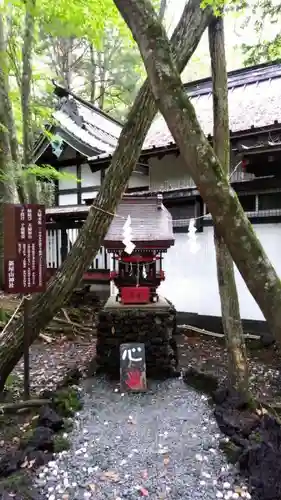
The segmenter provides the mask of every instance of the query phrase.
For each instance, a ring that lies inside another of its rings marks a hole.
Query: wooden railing
[[[60,267],[78,236],[80,228],[68,229],[47,229],[46,253],[47,267],[50,270],[55,270]],[[110,266],[110,257],[102,246],[99,252],[91,264],[89,271],[102,271],[109,270]]]

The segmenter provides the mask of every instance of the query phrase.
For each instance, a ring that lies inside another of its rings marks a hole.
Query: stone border
[[[258,410],[250,407],[247,401],[235,390],[219,385],[219,380],[212,374],[198,370],[193,367],[184,371],[183,378],[186,383],[210,395],[215,406],[214,415],[220,429],[229,439],[233,461],[238,463],[240,471],[248,479],[252,498],[258,500],[281,500],[281,429],[280,422],[274,417],[262,409]]]

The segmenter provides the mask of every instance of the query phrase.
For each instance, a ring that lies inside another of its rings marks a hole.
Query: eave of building
[[[249,147],[242,145],[241,150],[242,153],[244,158],[251,156],[265,154],[281,153],[281,142],[273,142],[267,141],[264,143],[255,145],[251,147]]]
[[[237,151],[244,154],[245,151],[239,150],[234,146],[238,140],[248,139],[262,135],[268,136],[268,134],[277,133],[281,133],[281,124],[276,120],[271,124],[260,127],[256,127],[252,126],[251,128],[244,130],[240,130],[236,132],[230,132],[230,140],[233,146],[233,150]],[[178,155],[179,153],[179,148],[175,142],[171,142],[166,145],[158,147],[154,146],[148,149],[143,149],[141,153],[140,160],[146,162],[153,157],[162,157],[169,154]],[[90,158],[89,161],[90,165],[100,166],[100,168],[107,168],[112,160],[112,154],[103,153],[103,154]],[[211,144],[212,142],[212,136],[208,135],[208,139]]]
[[[230,127],[231,131],[230,135],[232,143],[235,148],[235,141],[244,138],[281,131],[281,65],[277,63],[269,63],[233,71],[228,74],[229,102]],[[80,103],[78,107],[82,114],[80,118],[83,122],[83,113],[87,123],[91,123],[95,127],[95,118],[102,117],[111,123],[115,132],[116,143],[108,138],[109,143],[97,140],[95,144],[98,148],[93,148],[92,135],[86,131],[73,120],[67,116],[67,121],[71,122],[72,133],[68,129],[68,144],[85,156],[86,161],[93,167],[102,169],[108,166],[114,152],[122,126],[105,113],[69,91],[61,89]],[[186,84],[185,88],[194,106],[200,123],[209,140],[212,140],[212,80],[208,78]],[[153,123],[144,144],[143,150],[139,161],[144,163],[152,156],[159,156],[167,154],[179,154],[178,149],[162,116],[158,116]],[[90,134],[92,143],[87,145],[85,139]],[[62,106],[58,112],[62,114]],[[77,142],[74,145],[74,135]]]

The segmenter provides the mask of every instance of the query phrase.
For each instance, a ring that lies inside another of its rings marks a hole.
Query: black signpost
[[[120,345],[120,388],[121,392],[139,392],[146,391],[147,387],[146,376],[145,343],[127,343]]]
[[[46,240],[45,209],[45,205],[29,204],[21,205],[5,204],[4,209],[4,274],[5,278],[4,291],[9,294],[23,294],[24,316],[24,393],[25,399],[28,399],[30,394],[29,367],[30,324],[30,294],[44,291],[46,284]]]

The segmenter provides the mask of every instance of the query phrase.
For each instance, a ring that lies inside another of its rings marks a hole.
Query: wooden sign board
[[[120,388],[121,392],[137,392],[146,391],[147,387],[146,376],[145,343],[127,343],[120,345]]]
[[[4,204],[4,261],[5,283],[5,292],[13,294],[30,294],[44,291],[46,283],[46,239],[45,216],[45,209],[44,205],[29,204],[20,205],[10,204]]]

